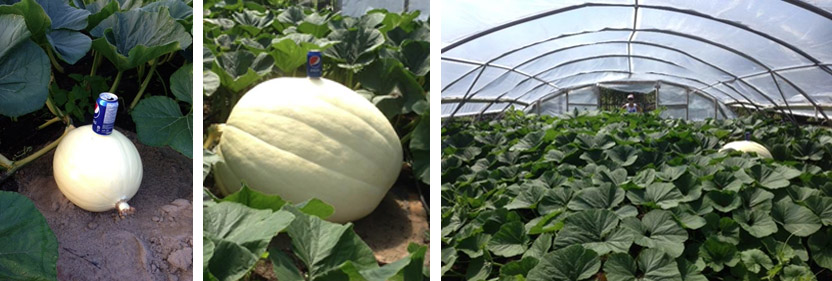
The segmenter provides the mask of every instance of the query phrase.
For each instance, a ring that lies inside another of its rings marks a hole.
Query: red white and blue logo
[[[309,57],[309,64],[313,66],[316,66],[320,64],[321,62],[321,57],[316,55],[314,55]]]

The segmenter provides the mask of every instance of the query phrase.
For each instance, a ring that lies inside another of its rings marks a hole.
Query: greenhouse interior
[[[768,0],[663,0],[517,1],[443,1],[441,29],[441,270],[442,280],[663,280],[686,281],[729,280],[832,280],[832,97],[832,1]]]
[[[441,91],[441,115],[443,119],[461,116],[480,116],[498,113],[511,108],[539,114],[555,115],[576,110],[611,109],[621,107],[627,94],[632,94],[643,109],[663,108],[662,116],[692,120],[736,118],[736,112],[771,111],[789,117],[806,117],[828,121],[832,106],[832,2],[807,0],[759,1],[618,0],[606,1],[553,1],[539,0],[507,5],[500,1],[444,1],[442,10]]]

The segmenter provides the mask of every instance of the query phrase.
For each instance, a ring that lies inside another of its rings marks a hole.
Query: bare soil
[[[192,160],[169,148],[149,147],[138,142],[134,133],[118,129],[134,142],[143,161],[143,180],[138,192],[129,202],[137,212],[123,219],[118,219],[115,211],[96,213],[86,211],[75,206],[59,191],[52,175],[52,163],[53,153],[49,153],[20,170],[3,187],[16,185],[19,192],[33,200],[36,206],[44,216],[59,242],[59,256],[57,264],[58,280],[193,280],[193,251]]]

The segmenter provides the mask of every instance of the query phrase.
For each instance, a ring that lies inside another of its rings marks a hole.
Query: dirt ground
[[[143,167],[142,183],[137,193],[128,203],[136,209],[136,213],[124,219],[116,219],[116,211],[93,213],[80,209],[66,199],[59,190],[52,175],[52,151],[22,169],[4,185],[17,185],[19,192],[33,200],[36,206],[45,217],[59,243],[59,256],[57,264],[58,280],[193,280],[193,251],[192,160],[169,148],[148,147],[137,142],[135,134],[119,130],[134,142],[142,159]]]

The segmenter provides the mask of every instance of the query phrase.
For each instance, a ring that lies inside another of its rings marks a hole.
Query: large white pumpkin
[[[101,212],[117,208],[121,214],[132,210],[126,202],[135,195],[140,185],[142,177],[142,163],[138,152],[132,142],[122,134],[114,129],[110,135],[99,135],[93,131],[91,125],[85,125],[71,131],[65,136],[56,149],[53,160],[53,175],[61,192],[72,202],[79,207],[88,211]]]
[[[378,109],[363,97],[341,84],[325,79],[291,78],[278,78],[261,83],[245,94],[234,107],[223,129],[218,150],[225,162],[216,165],[215,174],[220,188],[229,193],[239,189],[243,180],[250,188],[266,194],[278,195],[294,204],[316,197],[333,206],[335,211],[328,221],[343,222],[360,219],[374,210],[398,177],[402,161],[401,143],[392,125]]]
[[[770,152],[762,145],[756,142],[750,141],[735,141],[725,144],[719,151],[721,152],[726,150],[731,149],[738,151],[747,152],[754,152],[760,157],[771,159],[773,158]]]

